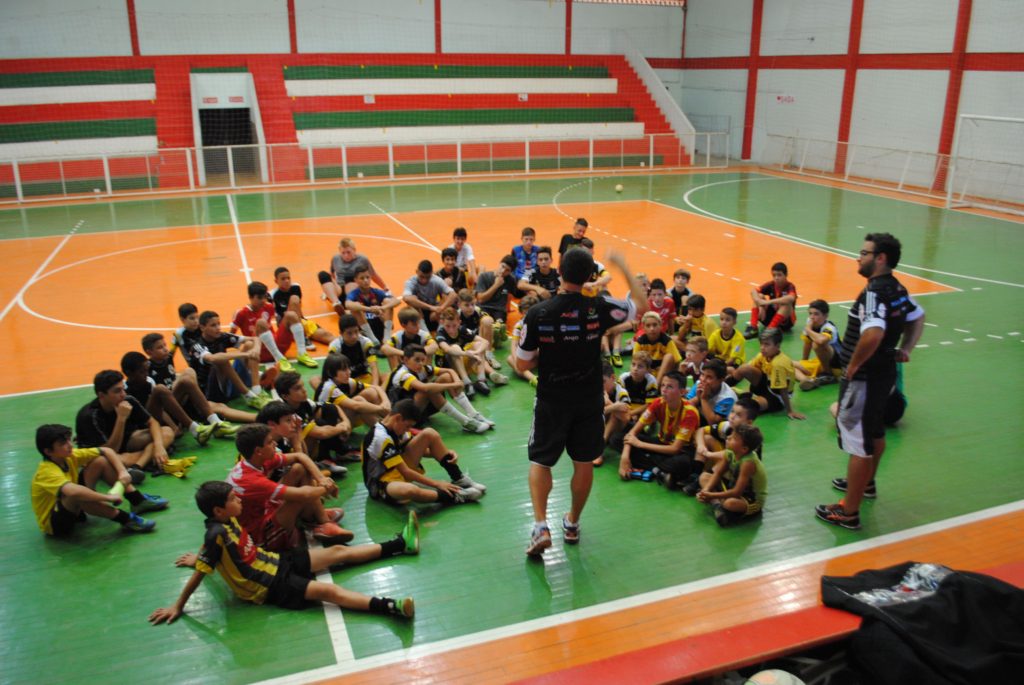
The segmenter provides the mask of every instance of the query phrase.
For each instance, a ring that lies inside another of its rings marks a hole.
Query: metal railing
[[[634,138],[601,138],[541,140],[508,140],[488,142],[434,141],[421,143],[361,144],[310,147],[297,144],[281,144],[202,148],[203,174],[199,174],[195,148],[85,156],[0,160],[0,205],[48,200],[221,189],[256,189],[268,187],[341,184],[400,179],[453,178],[480,175],[536,175],[572,172],[591,173],[652,169],[721,168],[729,165],[728,133],[695,133],[691,147],[672,134],[650,134]]]

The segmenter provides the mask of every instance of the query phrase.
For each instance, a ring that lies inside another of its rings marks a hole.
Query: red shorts
[[[294,341],[291,331],[286,327],[283,326],[278,328],[274,334],[274,339],[280,352],[285,355],[292,345]],[[267,348],[264,345],[261,349],[260,360],[261,363],[268,363],[273,361],[273,357]],[[305,351],[301,349],[300,353]]]

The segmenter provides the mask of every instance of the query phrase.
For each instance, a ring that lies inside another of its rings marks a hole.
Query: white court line
[[[355,657],[348,634],[340,606],[327,602],[322,602],[326,622],[336,661],[339,665],[348,664],[355,661]],[[335,584],[329,569],[324,569],[315,576],[316,581],[328,584]],[[307,544],[313,548],[323,546],[307,532]]]
[[[829,252],[855,257],[855,253],[757,225],[713,213],[698,206],[689,199],[692,193],[712,186],[757,181],[789,180],[775,177],[735,179],[710,183],[695,187],[685,193],[683,201],[700,215],[708,216],[753,230],[803,244],[816,247]],[[1024,284],[1015,283],[944,271],[932,268],[901,263],[896,271],[903,271],[907,269],[913,269],[958,278],[1020,288],[1024,288]],[[921,276],[914,277],[961,291],[962,289]],[[687,211],[659,202],[644,200],[649,202],[681,211]]]
[[[442,653],[587,619],[704,591],[708,589],[780,572],[853,554],[979,521],[1024,509],[1024,501],[1018,501],[849,544],[809,553],[784,561],[772,562],[730,573],[690,582],[541,618],[358,659],[349,664],[323,667],[263,681],[258,685],[289,685],[345,675],[410,660],[440,655]]]
[[[251,276],[252,270],[249,266],[240,233],[238,220],[233,201],[230,195],[224,195],[228,206],[236,240],[240,254],[242,263],[242,268],[241,270],[246,281],[247,285],[252,281]]]
[[[50,254],[27,281],[22,286],[11,300],[0,313],[0,322],[4,319],[14,305],[20,303],[25,292],[32,286],[43,271],[56,256],[64,246],[76,232],[82,224],[84,220],[80,220],[76,226],[71,229],[55,247]]]
[[[390,213],[372,201],[368,203],[389,218],[389,219],[403,228],[419,240],[425,245],[438,252],[440,251],[440,249],[428,241],[403,222],[398,219]]]

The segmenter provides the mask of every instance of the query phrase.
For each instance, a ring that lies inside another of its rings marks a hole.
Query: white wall
[[[742,141],[747,80],[747,72],[743,70],[687,70],[683,74],[681,106],[700,131],[701,117],[715,117],[721,120],[727,118],[729,122],[731,157],[739,158]]]
[[[960,113],[1024,118],[1024,73],[992,72],[966,72],[962,83]],[[962,129],[961,135],[965,144],[963,151],[979,159],[1010,162],[1019,165],[1024,161],[1024,123],[1002,123],[982,122],[976,126],[968,125],[966,130]]]
[[[847,53],[852,0],[768,0],[764,3],[760,49],[761,55],[802,55]]]
[[[290,51],[287,3],[283,0],[196,0],[135,0],[137,23],[141,55],[286,53]]]
[[[53,57],[131,56],[131,41],[125,0],[0,0],[0,59]]]
[[[719,57],[745,55],[749,54],[753,0],[689,0],[686,18],[686,34],[685,43],[686,57]]]
[[[572,13],[572,54],[608,54],[614,51],[608,37],[611,31],[619,30],[624,31],[645,57],[681,58],[682,52],[683,11],[677,7],[643,6],[626,6],[574,3]]]
[[[838,128],[844,72],[840,70],[763,70],[759,72],[755,111],[755,125],[751,151],[753,159],[759,159],[766,146],[776,143],[769,136],[797,137],[821,140],[835,140]]]
[[[1020,0],[973,0],[971,24],[968,36],[968,52],[1024,52],[1024,39],[1021,34],[1024,29],[1024,3]]]
[[[447,53],[511,53],[564,54],[565,42],[565,6],[563,2],[550,2],[543,0],[442,0],[442,50]]]
[[[306,53],[352,52],[373,53],[433,53],[435,48],[434,29],[434,3],[420,0],[348,0],[343,3],[332,0],[295,0],[298,51]]]
[[[944,71],[865,70],[858,74],[851,120],[850,144],[935,153],[937,148],[944,108],[948,73]]]
[[[929,0],[865,0],[861,44],[861,53],[911,53],[948,52],[952,50],[958,6],[958,2]]]

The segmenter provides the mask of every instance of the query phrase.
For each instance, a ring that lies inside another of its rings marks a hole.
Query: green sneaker
[[[407,522],[401,533],[405,543],[405,548],[404,553],[408,555],[415,555],[419,553],[420,545],[419,520],[416,511],[409,511]]]
[[[259,394],[261,395],[249,396],[245,396],[244,400],[247,406],[257,410],[257,411],[261,409],[273,399],[269,394]]]
[[[300,353],[302,354],[297,354],[296,359],[297,362],[302,365],[311,368],[316,368],[318,365],[316,361],[312,357],[305,353]]]
[[[197,442],[201,446],[205,446],[214,435],[214,427],[206,424],[202,424],[197,426],[194,436]]]
[[[277,368],[282,372],[290,372],[294,371],[294,368],[288,360],[282,357],[277,363]]]
[[[241,428],[239,425],[224,421],[222,421],[212,426],[214,436],[218,438],[233,438]]]

